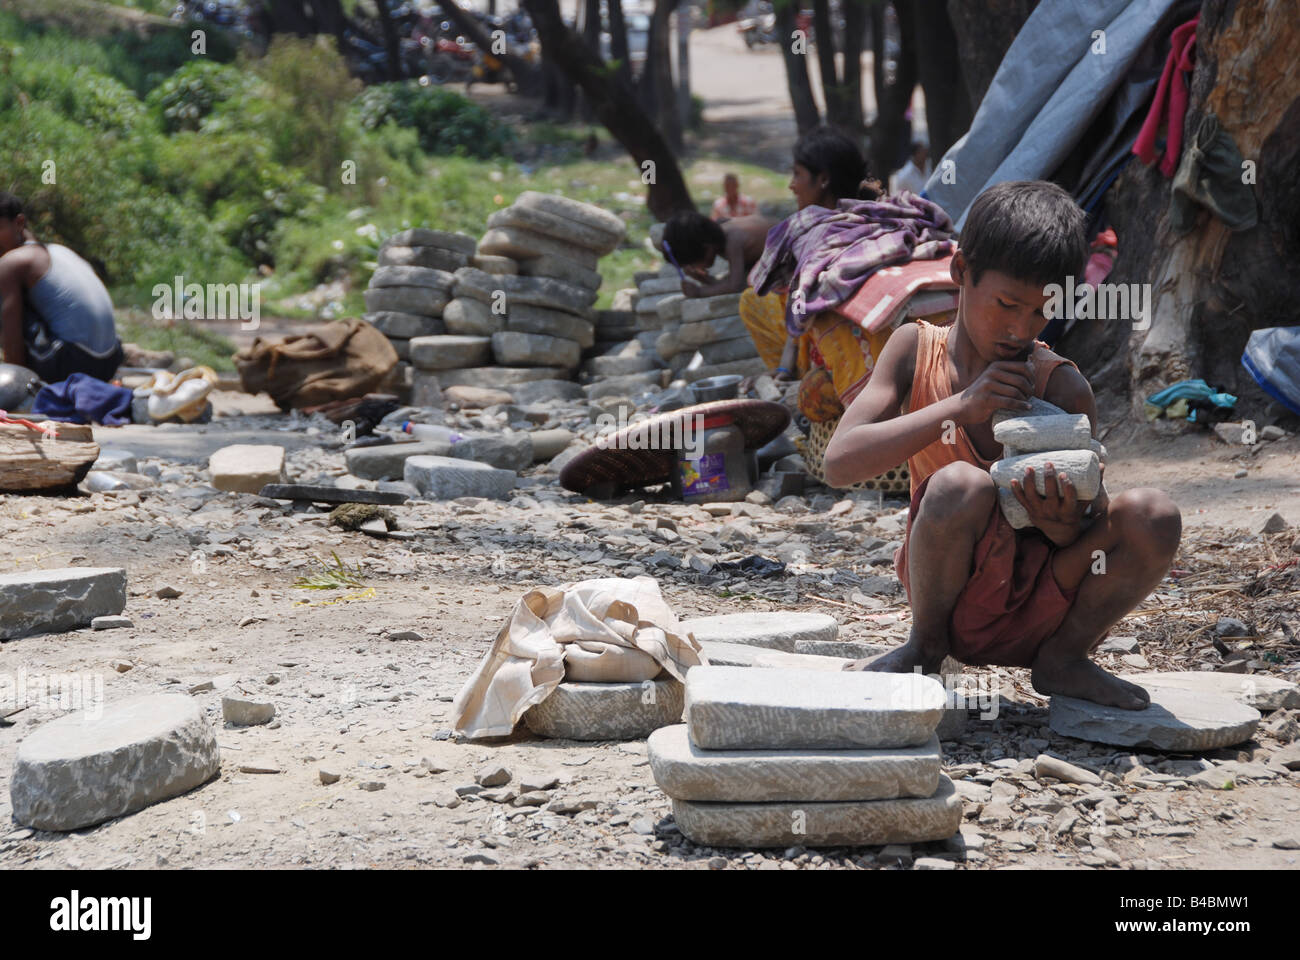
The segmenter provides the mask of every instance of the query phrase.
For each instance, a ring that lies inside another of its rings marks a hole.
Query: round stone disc
[[[10,787],[14,820],[41,830],[74,830],[133,812],[187,791],[213,777],[219,770],[219,748],[212,728],[191,696],[171,694],[142,696],[70,714],[40,727],[19,744]]]

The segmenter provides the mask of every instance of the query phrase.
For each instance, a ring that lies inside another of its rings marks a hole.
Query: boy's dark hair
[[[23,213],[23,205],[21,200],[15,195],[9,192],[4,191],[0,191],[0,219],[7,219],[12,220]]]
[[[680,266],[700,264],[707,260],[706,268],[712,265],[712,259],[707,256],[706,247],[713,246],[720,255],[726,249],[726,236],[720,225],[695,211],[683,211],[672,216],[665,225],[663,240],[671,249],[673,256]]]
[[[866,162],[858,145],[841,131],[823,125],[813,129],[799,139],[794,148],[793,160],[814,174],[827,174],[829,191],[838,199],[875,199],[879,192],[873,189],[860,189],[871,179]]]
[[[1063,188],[1047,181],[1006,181],[988,188],[974,200],[960,234],[960,249],[971,271],[973,285],[986,271],[995,270],[1020,280],[1046,285],[1061,282],[1068,275],[1081,274],[1089,253],[1085,229],[1085,214]]]

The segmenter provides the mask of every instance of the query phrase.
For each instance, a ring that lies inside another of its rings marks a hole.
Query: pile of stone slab
[[[441,388],[456,385],[497,388],[543,379],[573,380],[584,350],[593,346],[596,336],[594,305],[601,282],[597,260],[620,246],[627,229],[621,218],[601,208],[557,195],[528,191],[489,218],[486,232],[477,242],[469,235],[432,230],[405,230],[386,241],[366,296],[367,318],[394,342],[402,363],[386,387],[419,406],[438,406]],[[409,395],[400,391],[409,382]]]
[[[698,845],[729,847],[850,846],[925,842],[950,838],[960,829],[962,805],[951,781],[942,774],[939,743],[934,731],[945,705],[942,685],[921,675],[772,668],[763,670],[705,665],[689,671],[685,686],[686,722],[656,731],[649,738],[648,753],[655,781],[673,801],[674,820],[682,833]]]
[[[688,382],[728,374],[751,376],[762,374],[766,370],[751,336],[739,317],[739,294],[727,294],[708,298],[684,299],[671,305],[675,314],[672,322],[664,324],[656,343],[656,350],[676,376],[680,376]]]
[[[1001,410],[992,417],[994,438],[1004,445],[1004,455],[990,470],[1004,515],[1013,528],[1020,529],[1031,526],[1030,516],[1011,490],[1011,480],[1023,480],[1026,468],[1033,468],[1035,488],[1040,496],[1045,494],[1044,468],[1050,461],[1059,476],[1068,477],[1079,500],[1091,500],[1097,496],[1101,482],[1100,465],[1105,454],[1104,446],[1092,438],[1089,418],[1084,414],[1071,414],[1045,401],[1031,397],[1031,410],[1020,416]]]
[[[364,294],[366,307],[365,319],[388,337],[399,357],[399,363],[381,389],[395,393],[404,400],[409,399],[413,384],[412,341],[444,334],[443,313],[451,298],[455,272],[467,266],[475,250],[475,240],[469,235],[429,229],[416,228],[402,231],[388,238],[380,248],[377,267]]]

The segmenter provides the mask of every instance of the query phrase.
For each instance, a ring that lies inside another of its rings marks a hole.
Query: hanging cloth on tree
[[[1194,69],[1195,33],[1200,15],[1175,28],[1171,36],[1171,48],[1149,113],[1134,144],[1132,152],[1146,165],[1151,165],[1157,158],[1157,134],[1163,120],[1167,129],[1165,150],[1159,168],[1166,178],[1173,176],[1182,147],[1183,125],[1188,99],[1188,89],[1184,72]]]
[[[1217,216],[1230,230],[1239,231],[1256,226],[1258,218],[1255,196],[1251,186],[1243,179],[1243,159],[1233,139],[1222,129],[1214,113],[1206,113],[1185,153],[1172,185],[1170,209],[1170,224],[1177,233],[1186,233],[1193,228],[1199,208],[1204,207]]]

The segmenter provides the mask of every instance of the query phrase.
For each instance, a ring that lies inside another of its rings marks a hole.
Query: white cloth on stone
[[[452,708],[452,725],[459,735],[471,738],[508,736],[527,709],[545,699],[566,676],[566,659],[571,658],[569,679],[604,682],[641,682],[665,671],[682,681],[688,668],[705,662],[692,635],[681,633],[676,616],[666,602],[652,577],[594,579],[556,587],[542,587],[523,594],[487,654],[457,695]]]

